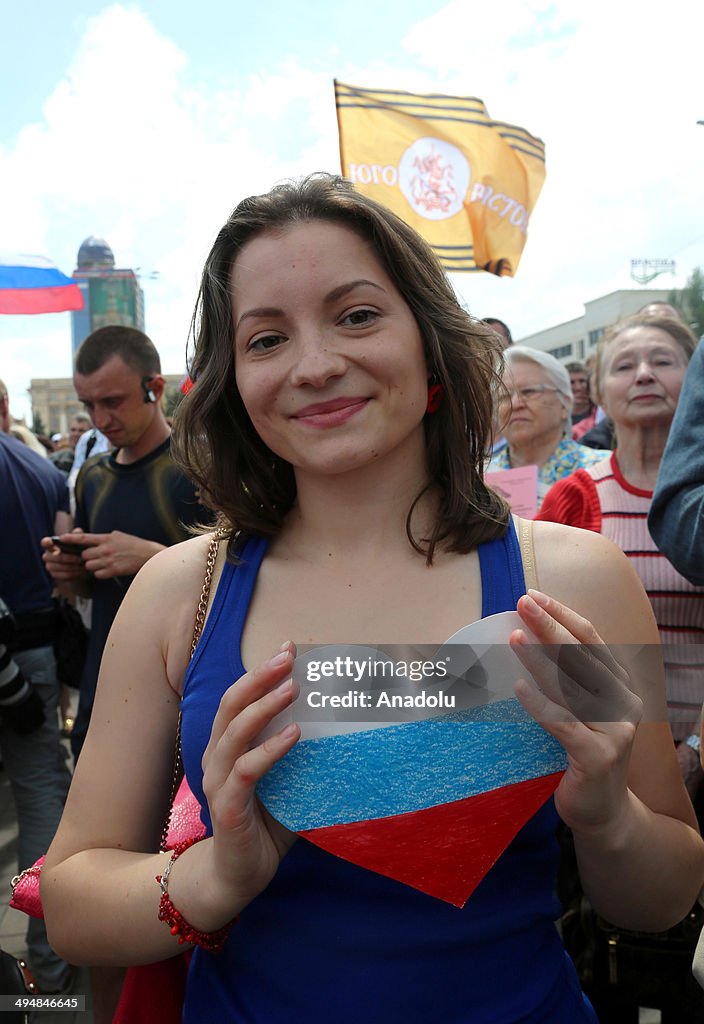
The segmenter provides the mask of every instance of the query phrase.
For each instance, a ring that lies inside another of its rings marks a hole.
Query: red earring
[[[438,411],[442,402],[443,392],[443,387],[440,383],[429,384],[428,391],[428,397],[426,409],[426,413],[432,414]]]

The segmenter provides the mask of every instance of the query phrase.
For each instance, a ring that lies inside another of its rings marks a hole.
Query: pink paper
[[[485,482],[508,502],[513,513],[525,519],[533,519],[536,515],[538,504],[538,472],[536,464],[522,467],[518,467],[486,473]]]

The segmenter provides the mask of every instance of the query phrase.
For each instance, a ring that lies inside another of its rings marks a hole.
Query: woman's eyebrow
[[[382,286],[368,279],[358,279],[338,286],[330,291],[324,298],[324,302],[329,302],[336,301],[355,289],[361,286],[369,286],[383,292],[387,291]]]
[[[251,318],[268,317],[281,317],[285,314],[281,308],[275,307],[258,307],[244,312],[235,325],[235,331],[239,329],[240,325],[247,319]]]
[[[369,286],[385,293],[386,289],[372,281],[367,279],[358,279],[341,285],[333,289],[324,296],[324,303],[334,302],[360,286]],[[268,317],[281,317],[285,315],[282,308],[270,306],[272,307],[258,307],[244,312],[235,325],[236,332],[243,322],[249,318]]]

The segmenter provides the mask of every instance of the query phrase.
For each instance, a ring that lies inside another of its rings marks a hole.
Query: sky
[[[514,279],[485,274],[452,275],[453,287],[472,314],[505,319],[517,338],[582,315],[585,302],[621,288],[639,287],[630,277],[632,259],[674,259],[677,273],[659,276],[651,287],[682,287],[693,268],[704,265],[704,124],[704,76],[701,71],[704,6],[683,0],[655,3],[650,0],[493,0],[389,0],[317,0],[244,3],[239,0],[143,0],[139,3],[39,0],[6,8],[0,45],[0,250],[48,255],[67,275],[75,268],[77,249],[89,234],[104,238],[115,253],[116,266],[139,268],[145,293],[146,329],[160,351],[165,373],[183,372],[190,319],[203,262],[220,227],[239,200],[285,179],[320,170],[340,172],[333,77],[352,85],[481,97],[494,119],[516,123],[546,143],[547,178],[530,223],[527,244]],[[0,316],[0,376],[8,386],[14,416],[29,415],[28,389],[30,378],[71,375],[69,313],[37,316]]]

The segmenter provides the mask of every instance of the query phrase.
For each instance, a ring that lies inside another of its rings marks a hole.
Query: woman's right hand
[[[247,904],[265,888],[273,877],[282,858],[294,843],[296,836],[272,818],[257,798],[255,790],[256,784],[294,745],[300,737],[300,729],[294,722],[255,746],[255,740],[277,715],[293,702],[295,693],[292,675],[295,647],[288,641],[273,658],[243,676],[224,693],[214,720],[210,739],[203,758],[203,789],[208,802],[213,828],[211,851],[214,892],[220,904],[239,909]]]

